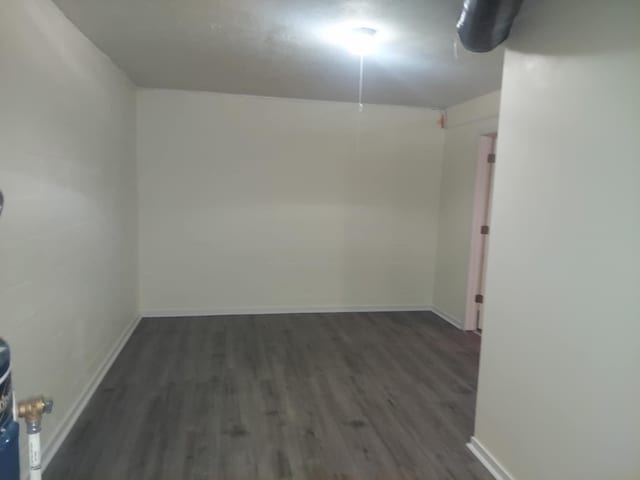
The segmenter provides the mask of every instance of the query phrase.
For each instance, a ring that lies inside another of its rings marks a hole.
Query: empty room
[[[640,0],[0,0],[0,480],[640,480],[640,28]]]

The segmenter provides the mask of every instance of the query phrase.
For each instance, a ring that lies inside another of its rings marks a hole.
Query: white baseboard
[[[347,306],[308,306],[286,307],[234,307],[203,309],[150,309],[142,311],[141,317],[146,318],[209,316],[234,315],[244,315],[310,313],[338,313],[361,312],[387,312],[418,311],[431,311],[458,329],[463,330],[464,323],[433,306],[424,304],[422,305],[369,305]]]
[[[497,480],[516,480],[482,444],[475,437],[471,437],[470,441],[467,445],[468,448],[474,455],[487,469],[493,476]]]
[[[430,310],[460,330],[464,330],[464,322],[450,315],[436,307],[432,306]]]
[[[111,366],[120,353],[138,324],[141,317],[137,316],[127,327],[112,348],[91,379],[87,384],[73,405],[66,411],[68,412],[50,437],[50,441],[43,445],[42,466],[43,472],[57,452],[79,417],[98,387]],[[28,470],[24,479],[28,478]]]
[[[179,317],[202,316],[241,315],[278,314],[307,313],[337,313],[360,312],[413,311],[431,311],[432,307],[428,305],[368,305],[346,306],[337,306],[286,306],[250,307],[227,307],[219,308],[213,307],[209,309],[146,309],[141,312],[142,318],[157,317]]]

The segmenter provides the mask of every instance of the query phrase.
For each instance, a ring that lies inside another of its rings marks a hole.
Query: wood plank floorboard
[[[473,430],[480,338],[475,334],[458,331],[431,312],[355,313],[220,316],[213,317],[151,318],[142,320],[45,472],[45,480],[485,480],[493,478],[465,448]]]

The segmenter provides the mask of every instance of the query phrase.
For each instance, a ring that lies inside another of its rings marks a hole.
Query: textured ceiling
[[[503,51],[499,49],[488,54],[473,54],[460,47],[454,48],[456,20],[463,0],[376,0],[354,1],[320,0],[53,0],[70,19],[141,87],[188,89],[244,94],[356,102],[358,97],[359,59],[326,39],[326,32],[333,26],[346,22],[378,28],[380,43],[377,53],[365,59],[364,102],[435,107],[447,107],[500,88]]]

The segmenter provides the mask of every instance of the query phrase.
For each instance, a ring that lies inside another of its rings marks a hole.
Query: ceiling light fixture
[[[324,39],[327,42],[340,47],[357,56],[367,56],[376,52],[378,46],[385,35],[380,35],[380,31],[366,21],[353,20],[337,24],[334,24],[322,30],[321,35]]]
[[[370,26],[365,25],[369,22],[352,21],[339,24],[335,24],[323,31],[323,38],[328,42],[341,47],[359,58],[359,79],[358,98],[359,110],[363,112],[363,94],[364,72],[364,57],[376,52],[379,43],[381,39],[378,30]]]
[[[361,57],[369,55],[375,51],[376,43],[376,35],[377,31],[375,29],[368,27],[353,28],[345,37],[344,44],[348,51],[353,54]]]

